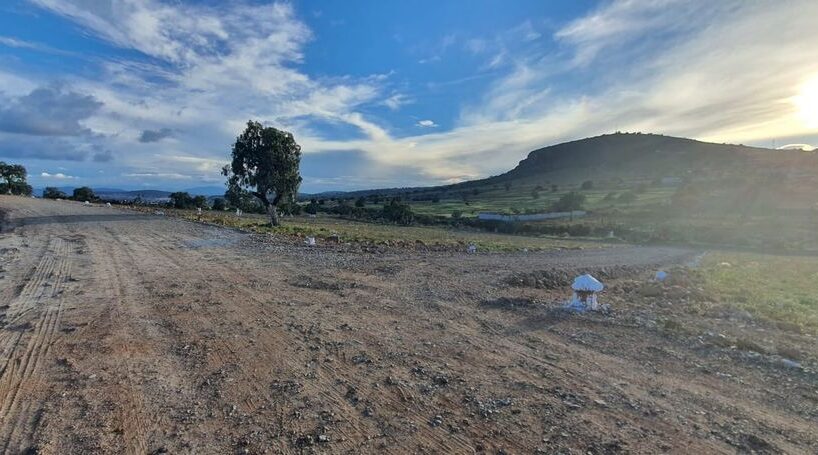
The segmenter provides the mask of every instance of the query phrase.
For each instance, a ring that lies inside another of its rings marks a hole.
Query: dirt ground
[[[0,237],[0,445],[3,453],[577,453],[818,453],[818,381],[809,352],[817,352],[814,336],[781,332],[724,314],[700,323],[684,318],[685,332],[662,320],[681,315],[690,293],[635,297],[634,286],[659,265],[687,263],[699,253],[680,249],[638,247],[509,254],[419,253],[366,254],[328,245],[312,249],[288,239],[261,236],[103,206],[0,196],[5,219]],[[612,276],[600,300],[613,304],[612,314],[572,314],[559,309],[569,290],[518,277],[540,270],[596,270],[604,274],[624,265],[632,276]],[[709,335],[737,327],[762,337],[783,338],[807,355],[798,364],[709,341]]]

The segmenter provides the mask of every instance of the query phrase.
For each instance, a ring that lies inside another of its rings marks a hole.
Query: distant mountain
[[[217,196],[223,196],[226,190],[225,186],[203,186],[199,187],[195,187],[183,190],[183,191],[187,192],[192,195]]]
[[[120,190],[110,191],[96,190],[95,188],[95,193],[101,200],[131,201],[136,199],[140,199],[147,202],[163,202],[169,200],[169,196],[172,192],[157,190],[146,190],[126,191]]]

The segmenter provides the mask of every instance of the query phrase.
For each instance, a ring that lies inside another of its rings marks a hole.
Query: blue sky
[[[641,131],[764,146],[818,142],[818,35],[813,18],[818,17],[818,1],[731,1],[633,0],[553,2],[535,1],[314,1],[6,0],[0,6],[0,160],[26,164],[33,185],[179,189],[223,184],[218,170],[228,159],[231,144],[249,118],[291,131],[303,148],[303,192],[449,183],[496,174],[512,168],[529,150],[564,141],[615,131]]]

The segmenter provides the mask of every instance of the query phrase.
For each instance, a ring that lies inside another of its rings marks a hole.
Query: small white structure
[[[84,205],[91,205],[89,201],[86,200],[84,203]]]
[[[243,212],[242,211],[241,209],[237,208],[236,211],[236,216],[241,216]]]
[[[316,242],[315,237],[309,236],[307,238],[306,236],[305,243],[306,245],[311,247],[316,245]]]
[[[106,207],[110,207],[112,206],[110,202],[106,202]]]
[[[576,277],[572,285],[573,292],[572,300],[568,307],[577,311],[583,311],[590,310],[595,311],[599,309],[599,305],[597,299],[597,293],[604,289],[604,285],[591,275],[587,274]]]
[[[660,270],[656,272],[655,279],[660,282],[664,282],[667,278],[668,276],[667,272],[663,271],[664,270]]]
[[[467,248],[467,252],[470,254],[474,254],[477,252],[477,248],[475,244],[474,243],[470,243]]]

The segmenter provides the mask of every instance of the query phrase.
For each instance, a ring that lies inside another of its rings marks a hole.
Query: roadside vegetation
[[[700,275],[703,282],[705,293],[718,297],[721,302],[749,312],[758,317],[778,323],[783,328],[796,328],[818,334],[818,294],[814,285],[818,280],[818,258],[811,256],[794,256],[717,252],[704,257]]]
[[[239,217],[232,212],[203,211],[201,215],[194,210],[164,209],[165,214],[195,221],[199,221],[248,231],[256,233],[292,236],[302,241],[306,236],[316,237],[320,242],[329,241],[367,245],[397,246],[465,250],[468,243],[474,243],[478,247],[478,251],[502,251],[506,252],[526,250],[533,251],[555,249],[603,248],[609,245],[590,239],[569,239],[552,236],[521,236],[487,232],[477,229],[454,228],[445,226],[402,225],[391,223],[374,223],[323,215],[315,217],[304,215],[287,216],[281,217],[279,227],[271,227],[265,215],[259,214],[243,214]],[[137,207],[143,211],[151,211],[146,207]]]

